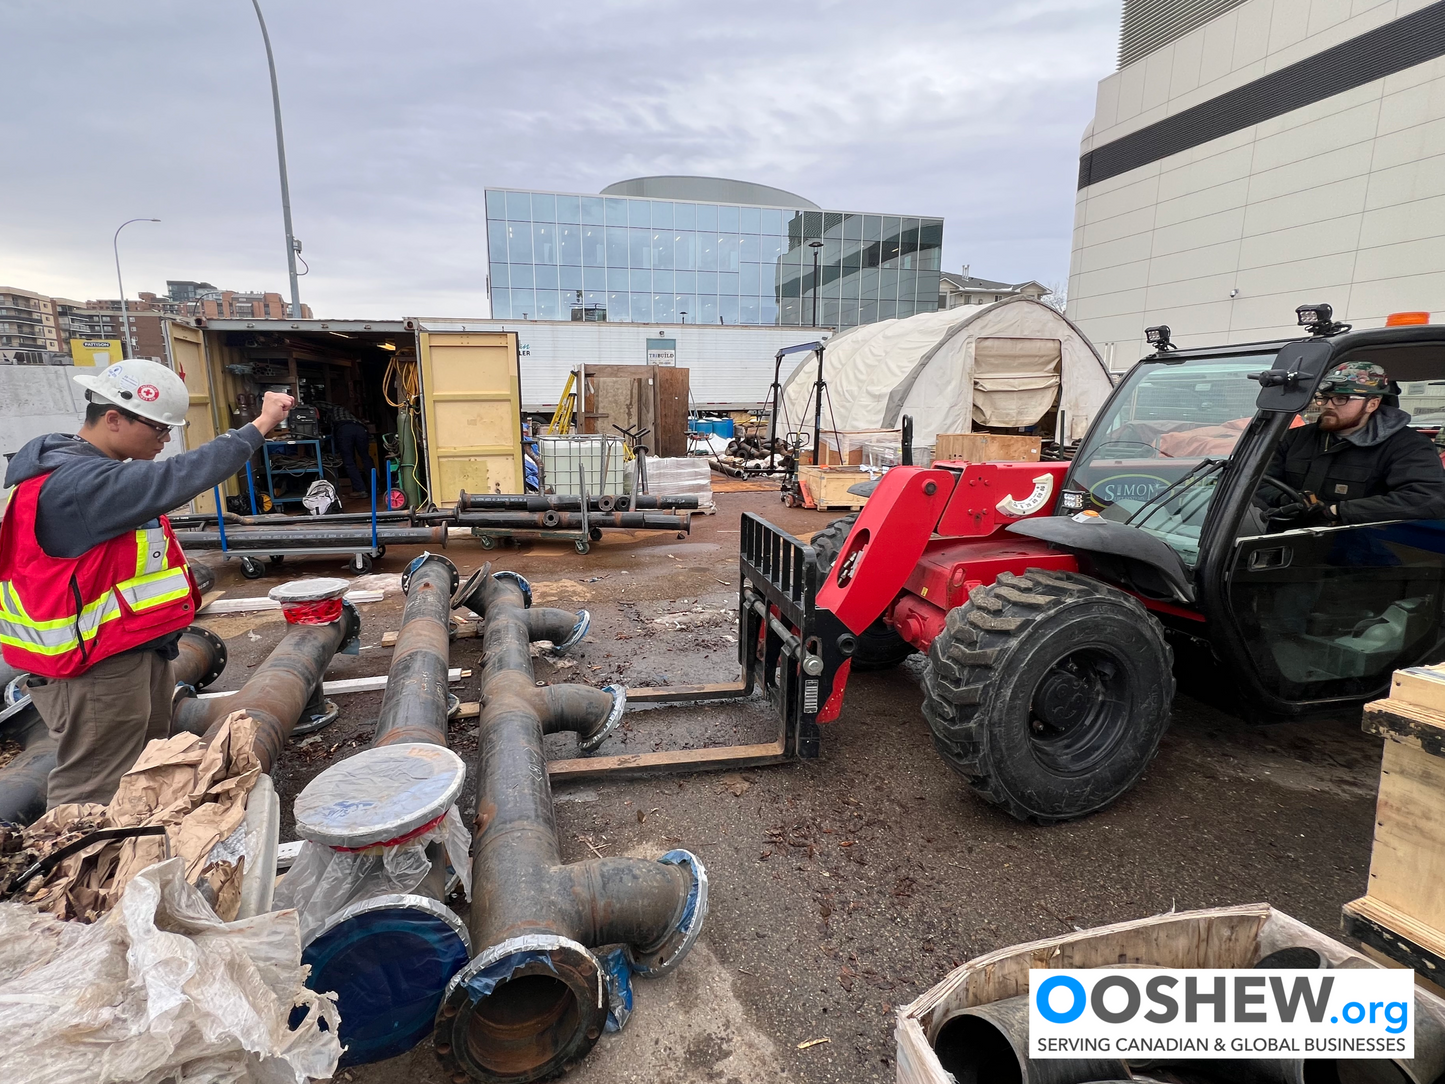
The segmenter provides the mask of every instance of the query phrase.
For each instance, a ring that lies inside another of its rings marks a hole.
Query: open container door
[[[204,330],[172,320],[164,321],[171,365],[186,385],[189,395],[187,427],[180,432],[185,449],[192,450],[215,438],[219,432],[216,420],[211,377],[204,342]],[[213,492],[208,490],[190,501],[194,513],[216,512]]]
[[[521,440],[521,404],[518,340],[515,332],[430,331],[419,323],[418,342],[429,488],[434,505],[454,503],[459,493],[524,493],[524,473]]]

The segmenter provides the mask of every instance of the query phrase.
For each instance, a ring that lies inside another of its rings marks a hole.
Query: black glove
[[[1271,513],[1269,518],[1274,521],[1285,521],[1293,528],[1320,527],[1337,525],[1340,521],[1337,515],[1332,512],[1330,506],[1320,501],[1311,499],[1283,505]]]

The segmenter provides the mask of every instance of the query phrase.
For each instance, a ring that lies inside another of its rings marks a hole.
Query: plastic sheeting
[[[198,1084],[298,1084],[333,1076],[340,1052],[337,1014],[330,1000],[302,985],[301,946],[296,917],[287,911],[224,924],[184,878],[184,862],[177,858],[145,868],[131,881],[116,908],[91,925],[63,922],[21,904],[0,904],[0,1029],[0,1080],[30,1084],[109,1084],[115,1082]],[[298,1026],[287,1026],[294,1005],[298,1007]]]
[[[824,376],[828,387],[822,414],[822,428],[849,431],[898,427],[904,414],[914,417],[914,443],[933,446],[939,433],[971,432],[975,424],[1008,427],[1033,424],[1054,404],[1055,388],[1066,419],[1066,442],[1081,438],[1113,386],[1104,363],[1087,339],[1064,316],[1048,306],[1024,297],[985,306],[966,306],[855,327],[832,337],[824,351]],[[814,410],[811,399],[817,371],[816,357],[808,354],[783,384],[780,430],[811,432]]]
[[[377,896],[413,893],[432,868],[425,849],[433,841],[446,845],[448,861],[465,886],[470,886],[469,840],[456,807],[452,806],[439,825],[397,846],[371,848],[362,852],[343,852],[309,840],[304,842],[293,865],[276,887],[273,908],[296,908],[303,944],[308,944],[326,925],[331,917],[350,905]]]

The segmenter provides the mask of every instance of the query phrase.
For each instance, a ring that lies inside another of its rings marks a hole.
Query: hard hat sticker
[[[139,398],[147,402],[155,402],[159,397],[159,389],[153,385],[149,384],[143,384],[137,390],[137,394]]]

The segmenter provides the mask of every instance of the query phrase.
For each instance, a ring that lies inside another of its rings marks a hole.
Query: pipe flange
[[[478,608],[481,604],[480,599],[475,606],[471,603],[479,587],[490,575],[491,562],[484,562],[482,566],[472,572],[464,583],[457,587],[452,596],[451,607],[455,609],[464,605],[480,612]]]
[[[6,684],[3,695],[3,703],[0,703],[0,707],[7,708],[17,706],[24,700],[28,700],[30,695],[25,685],[30,675],[22,672]]]
[[[554,645],[551,652],[555,655],[562,654],[580,642],[586,635],[590,627],[590,612],[584,609],[577,612],[577,622],[568,637],[563,641]]]
[[[448,693],[446,718],[451,719],[455,718],[460,710],[462,702],[455,694]]]
[[[293,736],[311,734],[319,731],[334,723],[339,716],[339,707],[335,702],[328,699],[323,701],[323,709],[321,713],[299,721],[291,732]]]
[[[446,1071],[479,1079],[540,1080],[556,1075],[586,1056],[605,1028],[609,1001],[604,968],[593,953],[575,940],[549,933],[535,933],[511,938],[483,950],[450,979],[435,1016],[434,1050]],[[483,1061],[489,1052],[481,1047],[496,1025],[483,1019],[478,1010],[500,985],[532,975],[542,975],[565,984],[576,1008],[575,1024],[556,1037],[550,1055],[538,1053],[535,1062],[503,1076]]]
[[[198,625],[191,625],[184,632],[203,638],[211,647],[217,663],[194,683],[196,689],[204,689],[220,677],[228,661],[228,652],[225,642],[211,630]]]
[[[177,682],[173,692],[173,697],[172,701],[173,709],[183,700],[197,698],[198,696],[198,690],[194,685],[184,682]]]
[[[343,654],[350,647],[359,640],[361,629],[361,621],[358,610],[351,602],[343,598],[342,603],[342,615],[340,619],[345,626],[341,641],[336,650],[335,654]]]
[[[613,698],[613,706],[602,726],[589,735],[579,737],[579,745],[582,751],[591,752],[598,748],[617,728],[620,723],[626,707],[627,686],[620,684],[611,684],[603,687],[603,691],[609,692]]]
[[[674,970],[691,949],[700,934],[708,909],[708,880],[705,867],[697,856],[683,848],[665,853],[658,861],[664,864],[685,865],[691,870],[694,880],[678,926],[657,951],[646,953],[642,960],[636,959],[628,947],[629,962],[634,972],[644,978],[655,978]]]
[[[518,584],[524,596],[524,608],[531,608],[533,603],[532,590],[528,581],[521,575],[512,571],[500,571],[493,574],[493,580],[509,580]]]
[[[401,589],[404,596],[409,595],[409,588],[412,575],[428,560],[435,560],[443,562],[448,568],[451,574],[450,583],[450,593],[455,594],[458,588],[460,577],[456,566],[445,556],[428,551],[424,552],[408,564],[401,575]]]

